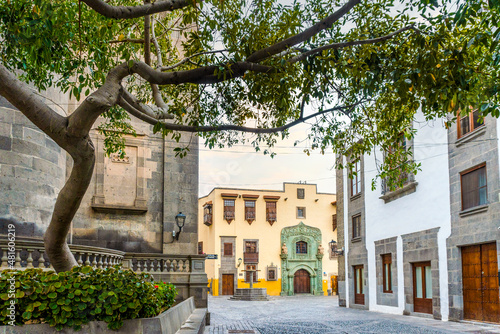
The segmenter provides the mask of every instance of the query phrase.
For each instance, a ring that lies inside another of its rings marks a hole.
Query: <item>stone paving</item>
[[[411,316],[395,315],[338,307],[338,297],[331,297],[303,295],[304,296],[278,297],[271,296],[269,301],[241,301],[229,300],[228,296],[209,297],[208,309],[211,314],[211,325],[206,327],[205,334],[303,334],[360,333],[364,334],[373,333],[402,333],[407,334],[436,333],[440,334],[451,333],[495,333],[500,334],[500,326],[480,323],[460,322],[445,322],[432,319]]]

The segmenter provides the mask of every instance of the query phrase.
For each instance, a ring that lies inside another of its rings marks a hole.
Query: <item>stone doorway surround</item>
[[[310,292],[314,295],[323,295],[322,280],[322,266],[323,250],[319,247],[321,243],[321,232],[319,228],[308,226],[301,222],[297,225],[283,228],[281,232],[281,245],[286,244],[282,249],[281,258],[282,296],[289,296],[294,295],[294,277],[296,272],[302,269],[308,272],[310,276]],[[307,242],[307,252],[302,254],[296,252],[296,243],[300,241]]]

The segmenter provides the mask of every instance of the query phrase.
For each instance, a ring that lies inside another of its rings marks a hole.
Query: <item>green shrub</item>
[[[9,316],[11,301],[14,296],[10,295],[10,283],[15,277],[15,325],[21,325],[27,323],[47,323],[59,330],[66,326],[79,330],[83,324],[93,321],[101,320],[107,322],[110,329],[119,329],[123,324],[123,320],[128,319],[155,317],[173,304],[177,292],[174,286],[163,282],[154,283],[152,276],[147,274],[137,274],[130,270],[123,270],[120,266],[104,269],[97,269],[87,266],[73,268],[71,271],[58,273],[35,268],[20,271],[4,270],[0,277],[0,325],[7,325],[11,320]]]

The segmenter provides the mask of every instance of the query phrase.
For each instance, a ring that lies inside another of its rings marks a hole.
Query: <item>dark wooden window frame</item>
[[[233,199],[223,199],[224,201],[224,219],[230,223],[235,217],[235,200]],[[231,203],[232,201],[232,205],[227,205]]]
[[[277,221],[277,201],[266,201],[266,221],[268,221],[271,226]]]
[[[352,239],[357,239],[361,237],[361,214],[357,214],[352,216]]]
[[[462,210],[465,210],[479,206],[484,205],[488,203],[488,191],[487,184],[488,186],[487,173],[486,164],[484,161],[483,163],[468,169],[460,173],[460,177],[461,197],[461,206]],[[484,168],[485,178],[485,185],[477,188],[473,190],[478,192],[483,188],[487,189],[486,190],[486,202],[482,204],[479,203],[475,205],[467,207],[464,207],[464,196],[463,181],[463,177],[466,175],[481,169],[482,168]]]
[[[251,224],[256,218],[256,201],[254,200],[250,200],[246,199],[244,200],[245,210],[245,220]]]
[[[203,249],[203,241],[199,241],[198,244],[198,255],[200,255],[204,254]]]
[[[390,253],[388,254],[383,254],[381,255],[382,259],[382,264],[383,284],[383,292],[386,293],[393,293],[392,286],[392,254]],[[388,270],[386,270],[386,265],[388,268]]]
[[[475,125],[474,118],[474,113],[479,112],[479,109],[469,111],[466,115],[462,116],[459,111],[457,115],[457,139],[459,139],[467,135],[484,126],[484,120],[483,118],[483,123],[478,125]],[[467,122],[469,129],[469,131],[465,133],[462,133],[462,120],[466,118],[468,118]]]
[[[350,180],[351,184],[351,197],[355,196],[361,193],[361,161],[359,160],[354,163],[354,169],[352,177]]]
[[[223,255],[228,257],[232,257],[233,255],[233,244],[231,243],[224,243],[223,248]]]
[[[212,225],[212,208],[213,208],[212,204],[205,204],[204,209],[203,207],[204,213],[204,224],[208,226]]]
[[[300,241],[296,242],[296,254],[307,254],[308,252],[308,246],[307,242],[303,241]]]
[[[305,189],[303,188],[297,188],[297,199],[304,199],[305,197]]]

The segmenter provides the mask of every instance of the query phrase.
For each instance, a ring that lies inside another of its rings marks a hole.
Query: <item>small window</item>
[[[266,221],[267,221],[272,225],[277,219],[277,215],[276,202],[272,201],[273,202],[266,202]]]
[[[477,110],[469,112],[469,113],[464,116],[458,115],[457,121],[458,131],[458,138],[460,138],[467,134],[484,125],[484,123],[482,119],[480,120],[479,108]]]
[[[399,173],[398,179],[394,180],[384,179],[382,183],[382,193],[385,194],[397,190],[400,186],[404,186],[414,181],[414,174],[407,172],[403,172],[400,167],[397,169],[401,170]],[[385,159],[393,158],[396,151],[400,148],[404,151],[408,151],[412,149],[410,147],[404,132],[401,132],[397,137],[395,143],[391,146],[386,154]],[[402,162],[398,162],[398,164],[403,164]],[[407,161],[405,163],[409,163],[408,159]]]
[[[235,200],[231,199],[225,199],[224,202],[224,219],[228,221],[230,223],[235,217]]]
[[[332,215],[332,231],[335,231],[337,228],[337,214],[333,214],[335,215]]]
[[[471,170],[461,173],[461,182],[462,204],[462,211],[473,207],[482,205],[487,204],[487,189],[486,170],[486,166],[487,165],[483,164],[477,167],[476,167]]]
[[[200,255],[204,254],[203,249],[203,242],[201,241],[199,242],[198,243],[198,254]]]
[[[247,270],[251,270],[253,271],[253,283],[256,283],[257,281],[257,276],[256,265],[246,265],[245,267],[247,271],[245,273],[245,281],[246,283],[250,283],[250,276],[252,273],[249,271]]]
[[[297,207],[297,218],[305,218],[306,212],[305,207]]]
[[[355,196],[361,192],[361,164],[359,160],[355,162],[354,167],[353,174],[351,180],[351,196]]]
[[[224,256],[233,256],[233,244],[231,243],[224,243]]]
[[[361,215],[357,215],[352,217],[352,239],[361,237]]]
[[[307,254],[307,243],[303,241],[300,241],[296,243],[296,254]]]
[[[392,293],[392,271],[391,273],[392,267],[392,254],[384,254],[380,256],[382,257],[383,282],[383,292],[386,293]]]
[[[255,201],[251,200],[245,200],[245,220],[250,221],[256,220],[255,219],[256,212],[255,209]]]
[[[267,280],[270,281],[276,281],[277,279],[277,269],[274,267],[270,268],[268,268],[267,275]]]
[[[300,199],[304,199],[305,197],[305,189],[301,188],[298,188],[297,191],[297,198]]]

